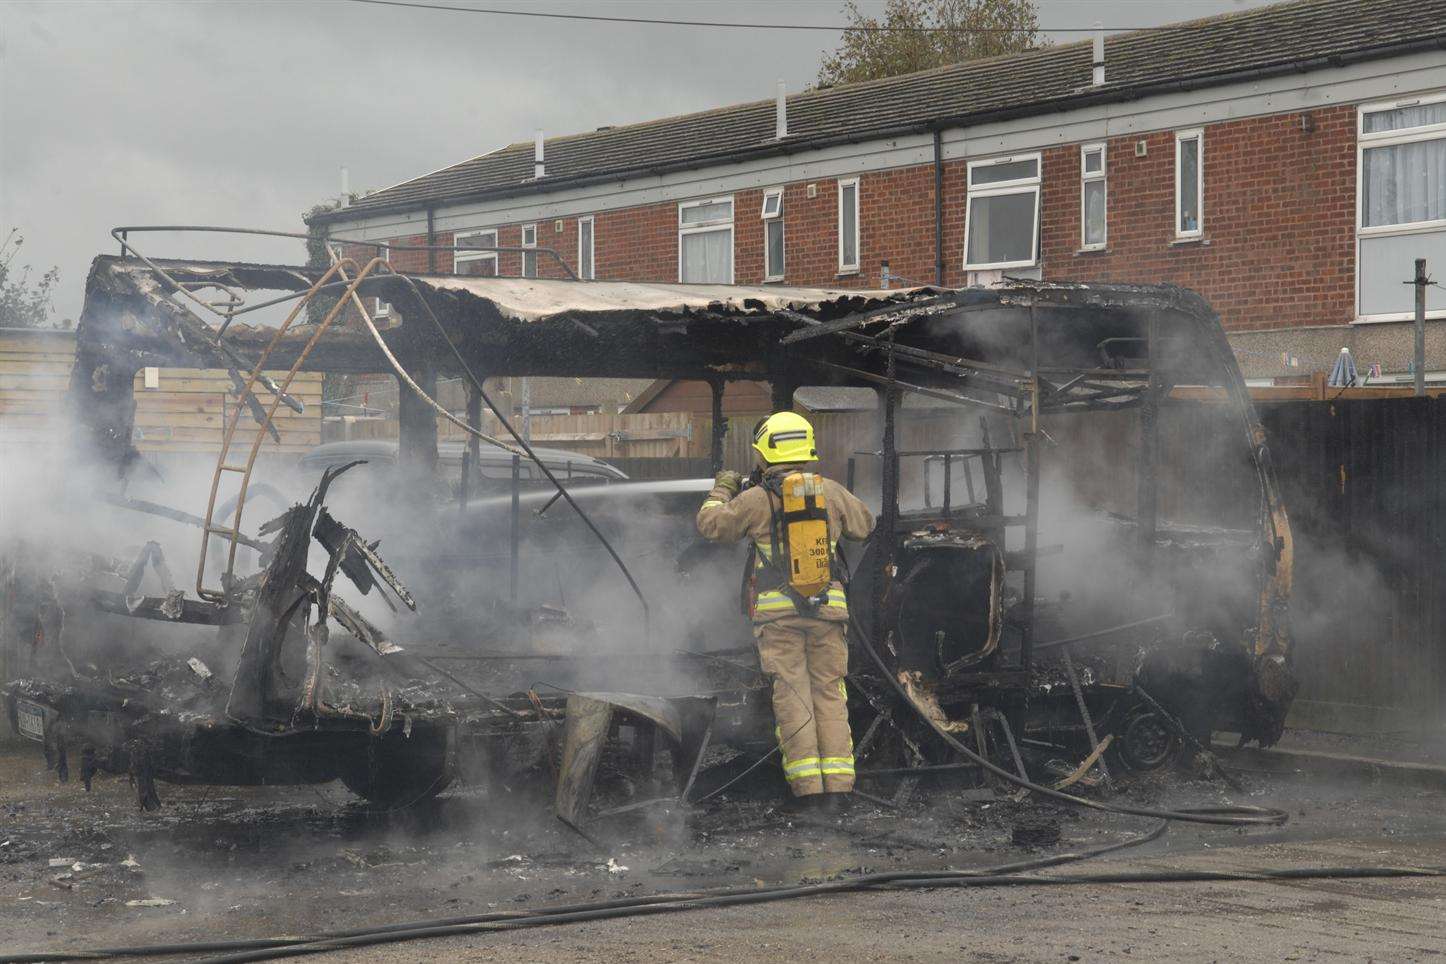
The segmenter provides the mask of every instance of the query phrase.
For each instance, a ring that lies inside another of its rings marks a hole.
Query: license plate
[[[45,710],[41,706],[23,701],[17,701],[17,721],[20,734],[40,742],[44,742],[45,736]]]

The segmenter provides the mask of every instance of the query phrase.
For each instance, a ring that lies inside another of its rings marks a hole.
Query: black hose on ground
[[[1289,815],[1283,810],[1250,806],[1217,807],[1170,810],[1107,803],[1073,795],[1032,782],[1001,767],[964,745],[914,702],[902,684],[888,667],[858,623],[856,617],[850,612],[849,623],[857,640],[904,703],[947,744],[965,758],[1005,781],[1048,798],[1106,812],[1176,821],[1229,826],[1274,826],[1284,824]]]
[[[1290,868],[1253,871],[1147,871],[1068,875],[1051,877],[1016,873],[910,878],[892,881],[860,878],[724,897],[708,897],[676,902],[656,903],[635,907],[543,915],[515,920],[395,931],[203,959],[196,964],[239,964],[417,939],[427,939],[656,914],[775,902],[780,900],[876,890],[913,890],[979,887],[1150,883],[1295,881],[1317,879],[1390,879],[1446,876],[1446,868],[1384,867],[1340,867],[1332,868]]]
[[[605,911],[627,911],[659,904],[774,894],[790,894],[799,887],[786,885],[769,888],[721,888],[694,892],[668,893],[558,906],[547,909],[504,911],[427,921],[407,922],[300,937],[247,939],[206,942],[191,942],[97,949],[65,952],[41,952],[0,956],[0,964],[78,960],[95,960],[221,951],[260,951],[429,928],[503,923],[552,917],[559,915]],[[1097,857],[1159,840],[1169,828],[1164,820],[1148,833],[1112,844],[1073,853],[1060,854],[971,871],[898,871],[867,876],[881,880],[932,879],[943,875],[989,875],[1037,870]],[[869,878],[849,878],[855,883]]]
[[[711,891],[567,906],[538,912],[506,912],[444,921],[411,923],[313,938],[184,943],[68,953],[59,952],[0,956],[0,964],[100,959],[177,954],[211,950],[244,948],[238,952],[202,960],[199,964],[239,964],[388,943],[653,914],[744,905],[853,892],[956,887],[1039,886],[1206,882],[1259,882],[1334,879],[1446,878],[1446,867],[1379,867],[1273,868],[1238,871],[1200,870],[1151,870],[1039,876],[1018,872],[1025,868],[1085,858],[1158,838],[1164,824],[1147,836],[1099,850],[1023,864],[973,871],[887,872],[815,884],[759,889]]]

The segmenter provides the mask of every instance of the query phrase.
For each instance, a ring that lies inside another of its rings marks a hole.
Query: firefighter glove
[[[715,475],[715,489],[721,489],[727,492],[730,498],[737,496],[742,489],[742,477],[738,472],[730,470],[724,470]]]

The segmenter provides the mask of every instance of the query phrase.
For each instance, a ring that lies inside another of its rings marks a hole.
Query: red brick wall
[[[676,204],[669,203],[602,212],[595,215],[595,259],[596,275],[599,280],[625,280],[649,282],[676,282],[678,278],[677,254],[678,250],[677,230],[678,220]]]
[[[1107,149],[1108,190],[1107,251],[1077,254],[1080,244],[1080,153],[1077,145],[1049,150],[1044,153],[1042,257],[1046,278],[1178,284],[1203,293],[1231,330],[1348,323],[1354,316],[1355,228],[1355,108],[1342,106],[1312,111],[1313,131],[1302,131],[1299,113],[1207,125],[1204,135],[1204,243],[1170,244],[1174,239],[1174,132],[1145,135],[1147,156],[1135,157],[1136,136],[1110,140]]]
[[[1298,113],[1207,125],[1204,142],[1204,241],[1174,245],[1174,132],[1146,134],[1147,156],[1135,157],[1135,136],[1108,141],[1108,248],[1099,252],[1080,253],[1080,157],[1078,144],[1043,150],[1041,260],[1044,276],[1053,279],[1179,284],[1200,291],[1220,313],[1227,328],[1242,329],[1345,323],[1353,319],[1354,275],[1355,109],[1349,105],[1312,111],[1313,130],[1303,132]],[[786,184],[784,200],[786,284],[840,287],[877,286],[883,259],[895,276],[927,284],[935,279],[933,167],[922,165],[860,175],[860,273],[838,275],[836,178]],[[595,266],[598,279],[676,282],[678,274],[678,204],[671,202],[595,214]],[[735,281],[742,285],[763,283],[762,189],[734,192]],[[965,161],[951,161],[943,167],[945,284],[964,285]],[[553,220],[538,221],[538,246],[553,248],[576,269],[578,212],[562,219],[559,233]],[[392,263],[400,270],[425,271],[426,252],[395,252]],[[499,245],[520,245],[520,224],[499,227]],[[504,277],[520,274],[520,256],[504,253],[499,262]],[[541,277],[565,276],[549,256],[538,255]],[[451,259],[442,252],[437,268],[449,271]]]

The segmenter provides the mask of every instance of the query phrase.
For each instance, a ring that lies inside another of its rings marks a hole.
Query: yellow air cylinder
[[[788,550],[789,582],[793,589],[803,597],[813,597],[825,591],[833,578],[826,502],[821,477],[811,473],[798,472],[786,476],[781,484],[784,532]]]

